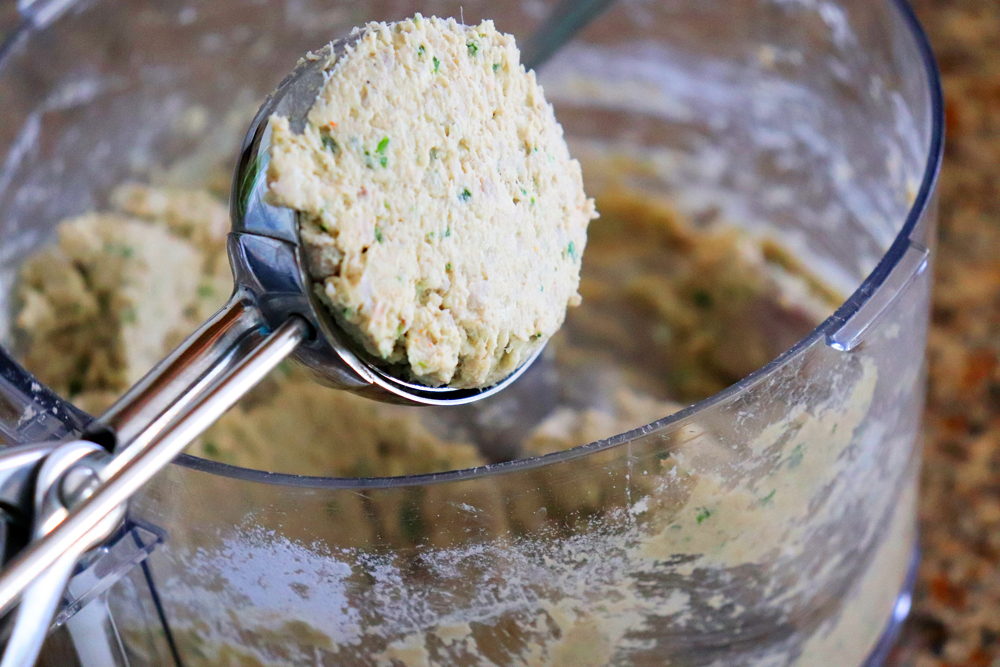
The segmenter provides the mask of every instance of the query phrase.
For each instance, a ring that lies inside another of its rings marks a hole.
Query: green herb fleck
[[[385,136],[379,143],[376,149],[376,153],[380,154],[384,154],[390,141],[388,136]]]
[[[786,461],[788,469],[794,469],[800,465],[804,456],[803,445],[800,443],[793,449]]]
[[[409,542],[414,543],[420,541],[425,532],[425,528],[423,518],[418,503],[413,501],[405,503],[401,508],[399,514],[400,527],[403,535]]]
[[[696,517],[696,520],[699,525],[704,521],[711,517],[712,513],[708,508],[703,507],[698,509],[698,513]]]
[[[711,307],[713,303],[712,295],[707,290],[697,290],[692,294],[692,298],[696,306],[700,308],[706,309]]]
[[[446,238],[451,236],[451,232],[450,227],[451,226],[447,227],[446,228],[444,235]]]
[[[479,48],[477,43],[471,39],[467,44],[468,50],[470,56],[475,56],[478,52]]]
[[[445,270],[447,271],[451,271],[452,269],[452,265],[449,261],[449,263],[446,263]]]
[[[212,297],[215,293],[215,289],[210,285],[199,285],[197,292],[199,297],[206,298]]]
[[[130,259],[134,254],[134,250],[131,246],[122,244],[113,243],[109,243],[104,246],[105,251],[119,256],[124,259]]]
[[[776,493],[776,489],[774,489],[765,497],[760,501],[760,505],[765,505],[771,502],[774,497]]]
[[[390,210],[390,204],[388,200],[387,199],[384,203],[384,206],[386,210]]]
[[[433,240],[435,236],[435,234],[433,231],[426,234],[425,235],[425,241],[429,242]]]
[[[439,72],[440,62],[439,60],[436,56],[432,58],[433,60],[434,68],[434,72],[437,73]]]
[[[349,470],[349,476],[356,477],[372,477],[374,474],[374,468],[368,459],[361,459]]]
[[[468,188],[464,188],[462,192],[459,195],[459,199],[464,202],[470,201],[472,194]]]
[[[571,240],[563,252],[563,258],[569,258],[575,260],[576,258],[576,254],[575,243]]]
[[[437,148],[433,146],[430,150],[429,155],[430,160],[433,160],[437,159],[438,155]]]
[[[337,518],[340,514],[340,505],[335,499],[331,499],[326,502],[325,506],[325,510],[328,517],[333,518]]]
[[[520,188],[522,195],[527,195],[527,192],[525,188],[522,187]]]
[[[208,655],[201,646],[189,641],[184,645],[198,657],[204,660],[208,659]],[[162,628],[156,628],[157,636],[165,638],[166,634],[165,630]],[[196,641],[201,641],[200,638]]]
[[[330,152],[335,155],[339,154],[340,150],[339,144],[331,136],[327,135],[323,135],[321,138],[321,142],[324,148]]]
[[[426,50],[424,45],[422,44],[421,44],[418,49],[418,56],[423,56]]]
[[[352,308],[346,306],[343,310],[343,317],[346,318],[350,318],[353,312]]]
[[[379,244],[383,242],[383,235],[381,229],[377,226],[376,226],[374,231],[376,240]]]
[[[388,167],[387,166],[387,157],[383,156],[382,156],[379,161],[381,166],[384,168]]]
[[[500,63],[494,63],[492,66],[492,70],[495,72],[499,69],[500,65]]]
[[[540,332],[536,332],[532,337],[535,339],[539,339],[544,335]]]
[[[535,204],[535,198],[533,195],[530,199],[530,204],[533,205]]]
[[[218,457],[220,454],[220,450],[218,446],[215,442],[211,441],[205,441],[202,446],[202,450],[205,455],[214,458]]]

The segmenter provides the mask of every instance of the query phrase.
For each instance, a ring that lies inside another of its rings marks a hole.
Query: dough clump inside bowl
[[[602,218],[594,223],[580,287],[586,305],[575,310],[550,345],[560,377],[557,407],[527,431],[520,445],[520,457],[542,455],[607,438],[650,423],[720,390],[773,358],[827,316],[840,301],[778,247],[726,225],[696,226],[662,202],[629,188],[601,193]],[[229,215],[221,193],[127,183],[113,191],[110,209],[62,221],[56,242],[27,258],[19,274],[15,317],[18,357],[39,380],[92,414],[99,414],[224,303],[234,287],[224,244]],[[384,404],[316,384],[307,373],[286,361],[191,447],[188,452],[225,463],[274,472],[341,477],[401,476],[470,468],[490,463],[490,453],[479,450],[474,433],[435,429],[433,410]]]
[[[497,31],[491,21],[468,27],[450,19],[417,17],[396,23],[372,23],[352,36],[344,54],[334,63],[300,133],[293,132],[288,118],[273,116],[268,182],[270,203],[296,209],[310,278],[339,325],[376,358],[423,385],[468,388],[492,386],[516,370],[562,326],[568,307],[580,304],[578,286],[588,224],[596,215],[594,203],[584,192],[580,164],[570,156],[563,132],[532,71],[525,71],[512,36]]]

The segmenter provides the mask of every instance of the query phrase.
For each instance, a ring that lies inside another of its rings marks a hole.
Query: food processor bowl
[[[51,635],[50,652],[70,645],[82,665],[689,665],[879,665],[908,606],[915,552],[915,517],[937,176],[942,151],[942,99],[930,47],[905,0],[665,0],[620,0],[557,53],[538,73],[594,197],[616,188],[667,198],[695,223],[721,218],[758,236],[774,238],[828,285],[848,296],[836,312],[797,342],[764,335],[771,361],[721,392],[640,428],[563,452],[465,470],[412,477],[341,479],[268,473],[182,455],[133,500],[117,540],[82,564],[58,620],[69,632]],[[29,1],[0,46],[0,333],[9,353],[0,354],[0,441],[8,445],[77,433],[89,419],[18,366],[11,322],[17,270],[26,255],[50,241],[59,220],[105,206],[112,186],[131,179],[199,186],[231,162],[249,117],[301,54],[372,20],[399,20],[415,13],[495,20],[499,29],[526,40],[555,2],[397,2],[89,0]],[[668,371],[643,356],[640,328],[616,339],[588,339],[569,317],[566,334],[591,346],[596,378],[621,368],[656,379]],[[336,433],[316,447],[348,446]],[[600,386],[580,380],[577,394]]]

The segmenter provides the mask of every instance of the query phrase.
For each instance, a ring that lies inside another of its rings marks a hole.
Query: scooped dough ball
[[[579,162],[571,158],[561,128],[532,71],[525,71],[512,36],[497,32],[491,20],[474,27],[420,15],[395,24],[373,23],[352,37],[353,44],[333,66],[300,134],[293,133],[287,118],[271,117],[272,143],[268,177],[270,202],[299,210],[300,232],[312,280],[337,320],[371,354],[389,364],[401,364],[405,374],[423,384],[469,388],[492,386],[513,372],[562,326],[568,306],[579,304],[579,275],[588,222],[596,216],[593,201],[585,195]]]

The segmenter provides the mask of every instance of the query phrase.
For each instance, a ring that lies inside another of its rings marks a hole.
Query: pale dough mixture
[[[696,230],[665,205],[622,191],[602,199],[604,217],[595,223],[581,288],[589,303],[553,342],[560,367],[598,367],[611,350],[623,371],[603,370],[586,384],[594,398],[585,406],[560,406],[525,440],[524,453],[546,453],[609,437],[671,414],[685,404],[713,394],[763,364],[808,331],[836,303],[780,252],[732,229]],[[224,243],[227,220],[225,204],[207,192],[126,184],[112,194],[113,211],[64,221],[59,227],[59,241],[25,262],[18,290],[22,306],[16,318],[24,364],[43,382],[97,415],[229,298],[233,285]],[[194,452],[211,459],[269,471],[328,476],[396,476],[474,467],[487,462],[474,445],[436,434],[421,419],[422,409],[392,406],[321,387],[290,363],[283,364],[192,447]],[[765,311],[770,329],[754,319]]]
[[[98,414],[221,306],[232,291],[232,278],[224,245],[229,226],[227,208],[205,191],[157,190],[137,185],[120,187],[113,196],[115,212],[86,215],[60,224],[57,243],[40,251],[23,266],[18,290],[22,303],[16,323],[23,340],[24,362],[42,382]]]
[[[571,158],[561,128],[532,71],[525,71],[512,36],[498,32],[490,20],[475,26],[419,15],[396,24],[372,23],[351,38],[355,41],[333,66],[301,134],[293,133],[287,118],[271,117],[272,143],[268,176],[270,201],[298,210],[310,276],[337,321],[373,355],[425,384],[475,388],[493,385],[518,368],[562,326],[567,307],[579,305],[578,283],[588,224],[596,215],[593,201],[584,194],[580,163]]]

